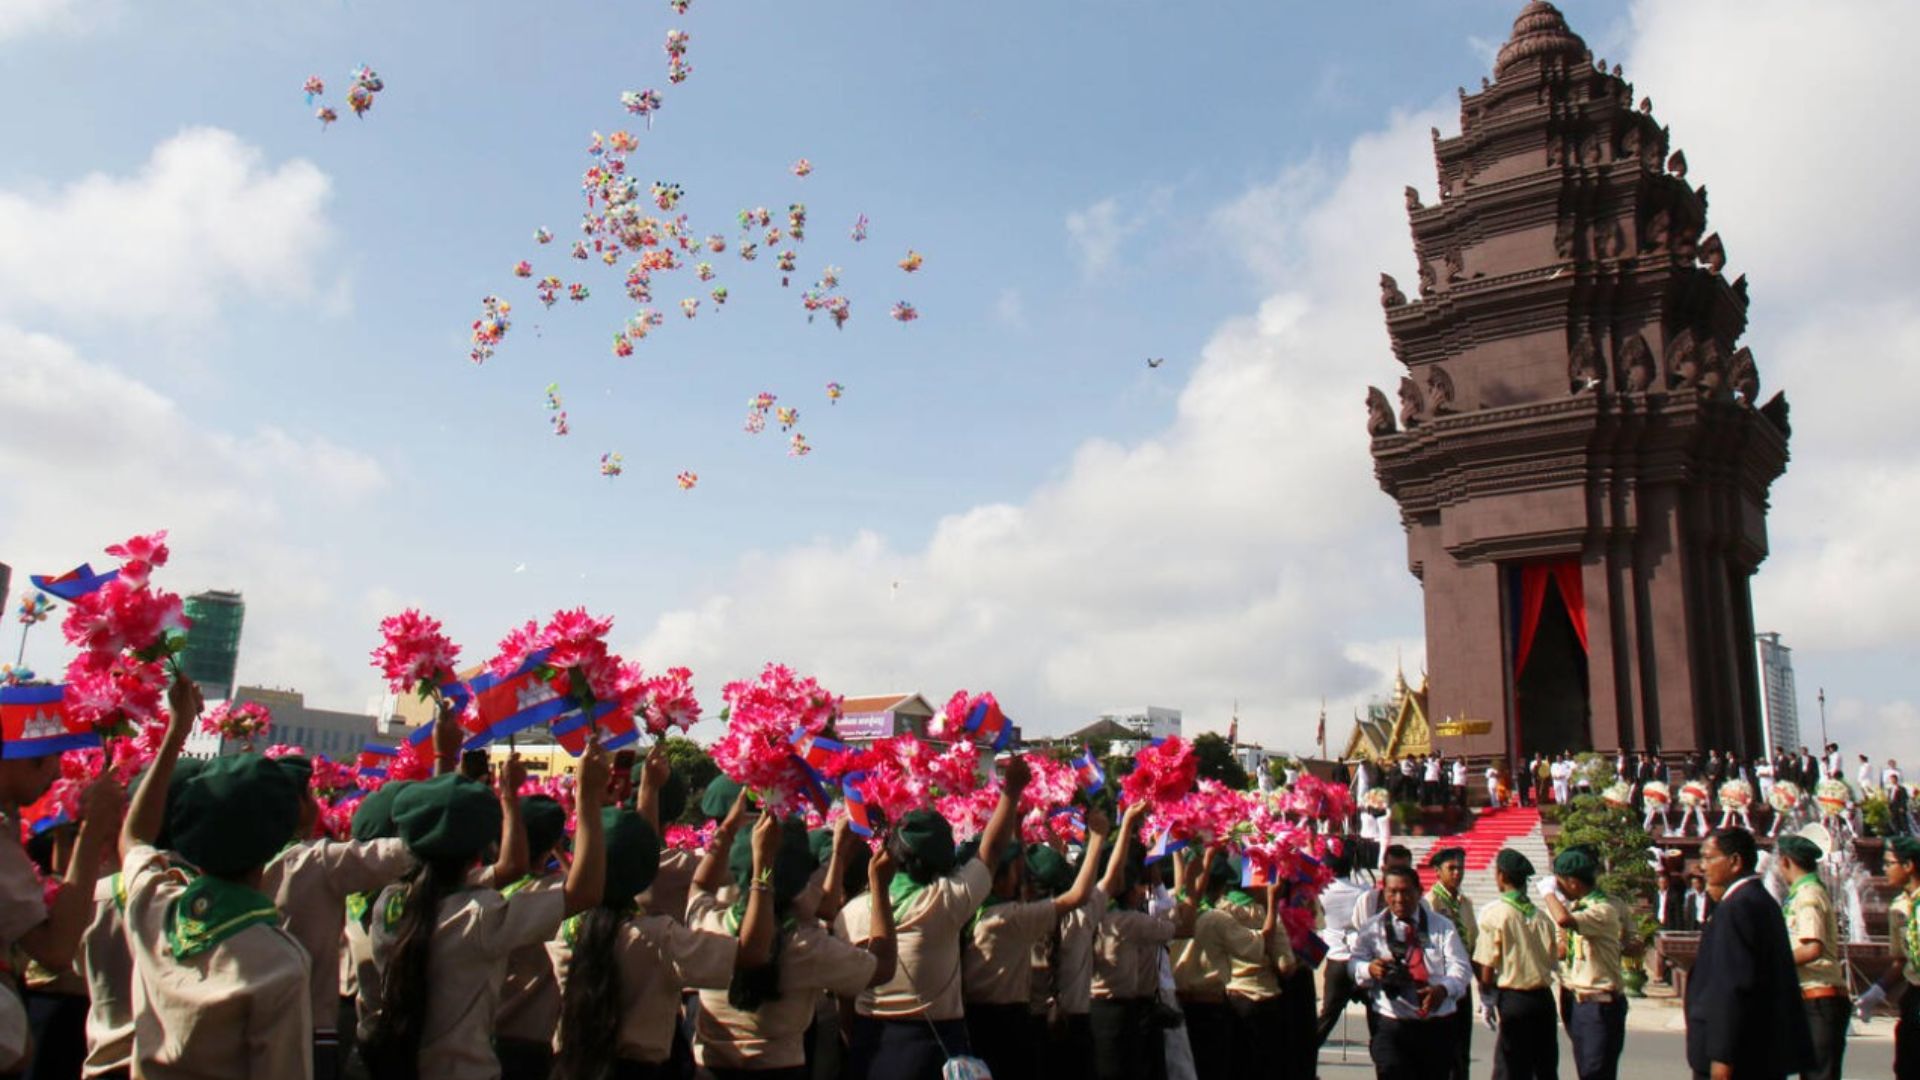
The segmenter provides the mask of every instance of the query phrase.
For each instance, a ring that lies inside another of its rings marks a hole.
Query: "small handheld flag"
[[[842,788],[848,812],[849,826],[853,832],[865,838],[872,838],[875,833],[866,799],[860,785],[866,778],[867,774],[863,771],[847,774],[842,781]]]
[[[1187,847],[1188,841],[1172,839],[1170,830],[1163,830],[1147,853],[1144,860],[1147,863],[1155,862]]]
[[[0,686],[0,759],[27,759],[59,754],[67,751],[100,747],[102,741],[98,733],[72,715],[65,706],[66,685]]]
[[[1049,813],[1049,820],[1055,833],[1071,843],[1084,843],[1087,837],[1087,828],[1084,817],[1079,811],[1071,807],[1058,807]]]
[[[360,774],[365,777],[384,780],[388,777],[390,765],[396,760],[399,752],[397,747],[370,743],[363,745],[356,758],[356,766]],[[424,725],[422,730],[431,730],[431,725]],[[409,736],[410,743],[413,736]]]
[[[963,727],[976,742],[987,742],[996,753],[1007,749],[1012,737],[1012,725],[991,695],[983,695],[970,704]]]
[[[1274,862],[1248,854],[1243,859],[1241,882],[1242,888],[1264,887],[1276,881]]]
[[[1105,775],[1103,769],[1089,747],[1083,746],[1081,753],[1073,759],[1073,767],[1079,779],[1080,786],[1089,794],[1096,794],[1103,790],[1105,783]]]
[[[87,562],[58,576],[30,575],[29,579],[36,588],[72,602],[96,591],[119,576],[119,569],[96,574]]]
[[[825,780],[825,768],[838,756],[847,752],[849,748],[845,743],[797,729],[790,739],[794,754],[801,763],[816,779]]]
[[[487,671],[467,683],[475,706],[465,722],[471,737],[466,744],[466,749],[474,749],[526,729],[560,718],[578,707],[575,703],[558,692],[552,684],[539,676],[550,651],[543,649],[530,654],[514,672],[503,678]]]

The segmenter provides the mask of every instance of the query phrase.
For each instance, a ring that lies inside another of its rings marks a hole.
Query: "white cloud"
[[[0,0],[0,42],[42,31],[75,31],[87,29],[100,20],[111,15],[115,5],[98,0]]]
[[[996,298],[993,309],[993,316],[996,322],[1005,327],[1012,329],[1020,329],[1027,325],[1023,295],[1018,289],[1006,288]]]
[[[163,585],[183,591],[245,584],[249,610],[241,678],[303,688],[320,701],[357,700],[368,680],[356,650],[342,651],[334,643],[364,638],[367,624],[340,602],[346,570],[328,546],[312,538],[336,529],[387,483],[379,464],[350,449],[269,426],[230,432],[209,428],[161,391],[109,366],[90,360],[56,338],[0,324],[0,400],[8,404],[0,435],[0,547],[19,572],[58,572],[82,560],[111,562],[100,549],[131,534],[170,529],[176,557],[160,576]],[[46,668],[64,656],[51,634],[35,641],[28,656]]]
[[[1116,196],[1105,197],[1082,209],[1069,212],[1063,221],[1083,274],[1093,277],[1115,269],[1123,248],[1134,238],[1165,217],[1171,206],[1173,190],[1165,186],[1152,189],[1134,204],[1125,204]]]
[[[261,151],[223,129],[191,128],[160,144],[137,174],[121,177],[94,173],[51,192],[0,191],[0,317],[59,315],[72,319],[107,319],[169,324],[205,320],[232,296],[294,301],[315,296],[337,304],[337,287],[327,292],[315,282],[315,263],[330,245],[332,231],[324,215],[332,181],[314,165],[301,159],[270,167]]]

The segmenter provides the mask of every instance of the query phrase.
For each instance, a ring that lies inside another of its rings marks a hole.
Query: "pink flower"
[[[497,677],[506,678],[518,671],[528,657],[546,645],[545,637],[538,623],[532,619],[510,632],[498,645],[497,654],[488,664],[489,671]]]
[[[102,654],[83,652],[75,656],[67,668],[64,702],[71,717],[104,733],[128,730],[158,719],[162,714],[162,701],[169,681],[164,666],[156,661],[141,661],[115,653]]]
[[[224,701],[214,704],[200,720],[199,727],[202,732],[228,739],[250,742],[266,734],[271,726],[271,716],[265,706],[255,702],[234,703]]]
[[[756,680],[728,683],[721,692],[727,706],[728,730],[712,747],[712,758],[726,775],[755,790],[775,809],[785,813],[809,783],[791,742],[796,734],[820,734],[838,714],[840,698],[822,689],[812,678],[799,678],[791,669],[770,662]]]
[[[658,738],[674,728],[687,732],[700,717],[701,708],[692,688],[690,668],[674,666],[664,674],[645,681],[642,708],[648,730]]]
[[[681,824],[670,825],[666,828],[664,840],[666,846],[673,849],[695,853],[704,852],[710,845],[713,835],[717,830],[718,820],[710,820],[698,827]]]
[[[381,670],[393,693],[421,692],[423,696],[439,685],[452,680],[461,649],[442,632],[442,623],[412,608],[382,620],[379,627],[383,640],[381,646],[372,652],[373,665]]]
[[[418,745],[403,740],[399,750],[388,770],[388,781],[423,780],[431,778],[435,771],[434,751],[429,740]]]
[[[1151,806],[1161,806],[1175,802],[1193,788],[1197,775],[1197,764],[1191,747],[1175,735],[1156,746],[1148,746],[1137,753],[1135,769],[1122,780],[1123,801],[1128,803],[1143,802]]]
[[[137,587],[145,585],[153,568],[164,566],[171,553],[164,542],[168,531],[162,530],[149,535],[133,537],[122,543],[109,546],[105,549],[107,554],[122,558],[119,578]]]
[[[1000,800],[997,789],[983,788],[968,793],[943,796],[934,801],[934,809],[951,824],[955,842],[976,838],[983,832]]]

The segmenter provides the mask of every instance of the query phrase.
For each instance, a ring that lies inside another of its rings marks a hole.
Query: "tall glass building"
[[[187,597],[184,602],[185,612],[192,622],[181,664],[185,673],[199,684],[208,702],[230,698],[234,689],[238,655],[246,607],[239,592],[211,590]]]
[[[1756,634],[1762,679],[1765,747],[1768,755],[1777,750],[1797,751],[1802,742],[1797,716],[1797,697],[1790,648],[1782,644],[1778,632]]]

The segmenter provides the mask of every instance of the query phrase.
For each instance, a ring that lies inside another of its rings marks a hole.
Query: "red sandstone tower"
[[[1439,742],[1450,753],[1511,756],[1580,749],[1730,750],[1750,756],[1762,745],[1749,579],[1765,556],[1768,488],[1787,466],[1787,404],[1780,394],[1762,406],[1753,355],[1737,343],[1746,326],[1746,280],[1725,281],[1721,238],[1706,232],[1707,192],[1688,183],[1686,161],[1617,67],[1607,72],[1549,2],[1526,6],[1479,93],[1461,93],[1461,134],[1434,138],[1440,196],[1432,207],[1406,189],[1420,282],[1412,301],[1384,274],[1381,296],[1394,353],[1404,368],[1396,409],[1379,389],[1369,389],[1369,427],[1378,481],[1400,506],[1412,572],[1424,585],[1431,716],[1470,731]]]

